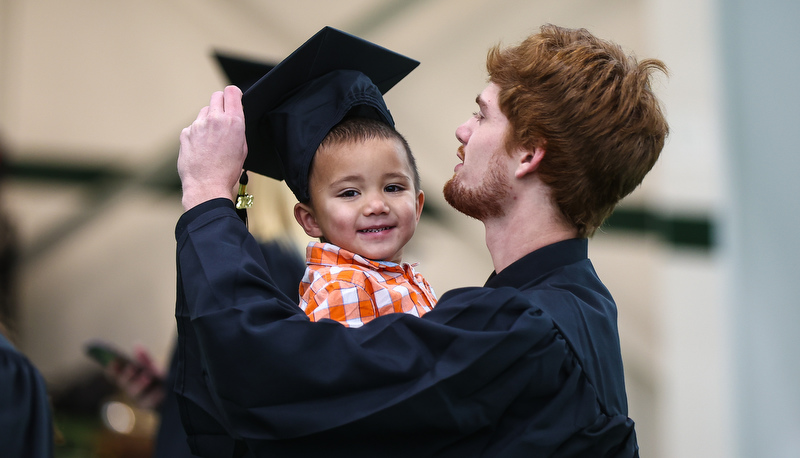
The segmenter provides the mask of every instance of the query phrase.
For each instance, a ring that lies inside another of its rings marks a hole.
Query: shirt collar
[[[509,286],[519,288],[540,277],[556,269],[588,259],[588,238],[577,238],[562,241],[543,247],[524,256],[507,267],[500,272],[493,272],[485,283],[485,287],[494,287]]]
[[[402,272],[406,269],[416,265],[407,263],[399,264],[388,261],[378,261],[369,259],[344,249],[333,244],[322,242],[309,242],[306,250],[307,264],[316,264],[325,266],[329,266],[339,265],[344,263],[357,265],[375,270],[390,270]],[[333,254],[333,258],[326,258],[325,253]]]

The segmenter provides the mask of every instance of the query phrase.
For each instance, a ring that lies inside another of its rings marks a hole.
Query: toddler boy
[[[323,141],[313,159],[309,183],[311,199],[295,205],[295,217],[308,235],[320,238],[321,242],[308,244],[307,253],[307,269],[300,286],[300,306],[313,321],[328,317],[351,327],[357,327],[378,316],[390,313],[401,312],[419,316],[431,310],[437,300],[428,282],[408,264],[402,262],[403,248],[413,235],[421,214],[424,198],[414,158],[404,138],[388,124],[368,118],[351,118],[335,126]]]
[[[348,34],[326,27],[250,87],[243,96],[248,152],[245,168],[286,182],[297,198],[295,217],[307,234],[320,240],[309,244],[307,251],[307,269],[300,286],[300,306],[313,321],[328,318],[356,328],[380,315],[399,312],[421,316],[434,306],[436,299],[431,287],[411,265],[402,263],[403,248],[413,235],[421,214],[424,198],[414,158],[406,141],[396,130],[382,95],[419,64],[415,61]]]

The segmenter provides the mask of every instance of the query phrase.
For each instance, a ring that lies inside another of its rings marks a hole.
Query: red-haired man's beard
[[[474,188],[467,188],[462,181],[458,173],[454,174],[452,178],[445,183],[443,193],[446,200],[452,207],[464,214],[481,221],[503,216],[505,212],[504,202],[509,193],[507,184],[504,177],[500,160],[496,159],[491,161],[481,184]]]

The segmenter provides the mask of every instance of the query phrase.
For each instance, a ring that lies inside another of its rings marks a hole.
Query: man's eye
[[[481,120],[485,118],[481,112],[473,112],[473,115],[476,119]]]

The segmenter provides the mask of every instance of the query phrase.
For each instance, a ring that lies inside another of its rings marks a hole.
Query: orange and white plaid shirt
[[[437,300],[434,292],[422,275],[415,272],[412,265],[407,263],[400,264],[370,260],[329,243],[311,242],[307,248],[307,268],[299,288],[300,306],[313,322],[327,317],[350,327],[358,327],[378,316],[394,313],[408,313],[419,317],[432,309]]]

